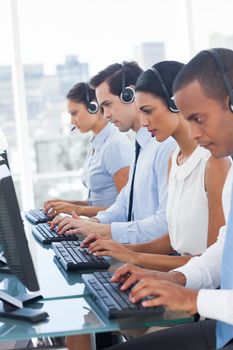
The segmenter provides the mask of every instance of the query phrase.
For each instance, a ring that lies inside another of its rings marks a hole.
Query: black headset
[[[89,92],[89,87],[87,83],[86,85],[86,97],[87,109],[90,114],[94,114],[98,112],[99,108],[99,104],[95,101],[91,101],[90,99]]]
[[[168,108],[171,112],[176,113],[180,112],[175,104],[174,100],[170,97],[167,89],[163,79],[161,75],[157,69],[153,67],[148,69],[151,71],[152,71],[159,81],[164,94],[165,99],[167,103]]]
[[[122,90],[120,96],[121,101],[126,104],[132,103],[135,99],[135,92],[133,88],[129,86],[127,88],[126,85],[126,77],[125,64],[123,61],[122,66]]]
[[[232,84],[229,78],[226,73],[226,68],[220,55],[215,49],[212,49],[208,50],[203,50],[206,52],[210,54],[214,59],[222,74],[222,77],[225,83],[226,88],[229,96],[229,108],[232,113],[233,113],[233,89]]]

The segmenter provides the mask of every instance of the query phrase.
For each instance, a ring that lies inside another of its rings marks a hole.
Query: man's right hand
[[[186,281],[185,277],[182,273],[178,272],[164,272],[156,271],[139,267],[132,264],[126,264],[121,267],[117,269],[112,277],[112,282],[121,283],[121,290],[126,290],[134,285],[141,280],[146,277],[150,277],[154,280],[165,280],[179,284],[184,285]]]
[[[183,311],[188,313],[193,314],[197,313],[197,301],[198,291],[187,288],[184,287],[166,280],[156,280],[149,276],[144,278],[133,287],[129,295],[130,302],[136,303],[142,300],[142,305],[145,307],[164,306],[173,311]]]
[[[49,213],[52,217],[53,216],[57,214],[54,214],[54,209],[53,209],[55,205],[59,204],[57,203],[65,202],[64,200],[60,199],[53,199],[45,201],[43,207],[43,211],[48,215]]]
[[[99,234],[95,233],[94,233],[92,234],[91,234],[85,238],[82,242],[80,246],[83,248],[88,248],[90,245],[91,244],[97,240],[100,239],[104,238]],[[105,239],[109,239],[111,238],[107,238]]]

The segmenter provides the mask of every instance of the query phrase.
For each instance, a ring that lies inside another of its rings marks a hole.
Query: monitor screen
[[[39,287],[33,264],[28,245],[28,242],[25,233],[23,224],[15,191],[13,182],[8,168],[5,164],[0,162],[0,240],[8,266],[13,274],[31,291],[38,291]]]

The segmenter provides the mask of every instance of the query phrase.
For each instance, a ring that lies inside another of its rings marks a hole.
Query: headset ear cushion
[[[132,103],[135,99],[135,92],[133,88],[131,87],[125,87],[121,93],[120,96],[120,98],[122,102],[127,104]]]
[[[98,112],[99,108],[99,106],[97,102],[93,101],[89,103],[88,108],[88,112],[92,114],[94,114]]]
[[[170,111],[174,113],[178,113],[179,111],[177,107],[173,98],[173,97],[169,99],[168,103],[169,103],[168,107]]]
[[[232,102],[231,97],[229,97],[229,108],[232,113],[233,111],[233,100]],[[233,93],[233,88],[232,90],[232,95]]]

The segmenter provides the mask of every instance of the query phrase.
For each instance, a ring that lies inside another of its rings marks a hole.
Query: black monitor
[[[6,164],[2,163],[0,166],[0,240],[8,266],[12,273],[26,286],[29,291],[39,291],[39,286],[25,233],[14,186],[9,170]],[[1,291],[0,292],[0,299],[4,301],[2,309],[0,306],[0,316],[5,316],[28,320],[32,322],[37,322],[49,316],[45,313],[23,307],[27,303],[37,300],[42,297],[38,293],[34,296],[25,296],[20,300],[12,297]],[[9,303],[13,308],[9,310]]]
[[[4,251],[3,253],[2,250],[1,241],[0,244],[0,272],[3,273],[10,273],[10,271],[8,267],[7,268],[7,263],[4,255]],[[6,151],[0,149],[0,165],[5,164],[6,164],[9,169],[9,165]]]

